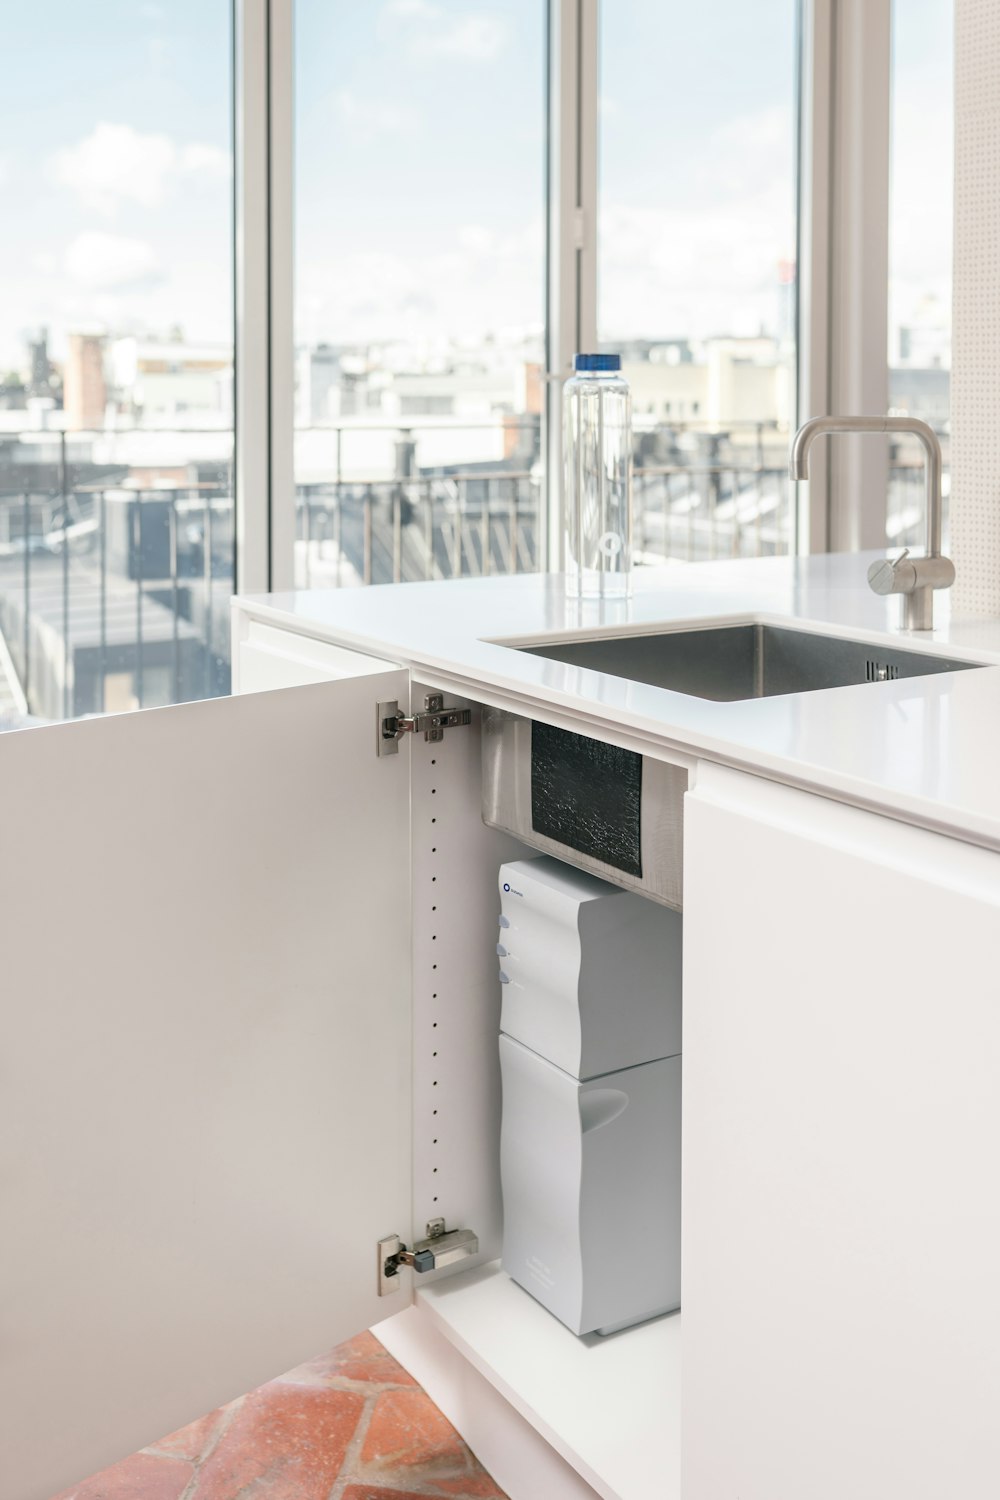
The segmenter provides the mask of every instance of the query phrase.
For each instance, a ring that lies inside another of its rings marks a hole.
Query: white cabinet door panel
[[[685,809],[684,1270],[683,1464],[685,1500],[943,1500],[993,1500],[1000,1491],[1000,1196],[1000,857],[941,836],[717,767],[700,774]]]
[[[394,669],[337,682],[0,735],[0,998],[0,1467],[8,1500],[45,1500],[49,1495],[405,1305],[409,1290],[383,1301],[376,1295],[375,1240],[407,1229],[411,1196],[408,809],[408,756],[375,757],[375,701],[407,696],[407,673]]]

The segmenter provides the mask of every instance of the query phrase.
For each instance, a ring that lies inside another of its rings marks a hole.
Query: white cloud
[[[178,161],[178,167],[181,173],[201,176],[219,181],[228,181],[231,175],[232,167],[230,154],[220,148],[202,143],[192,143],[180,149]]]
[[[131,201],[151,207],[162,199],[166,178],[175,167],[176,149],[168,136],[142,134],[129,126],[102,122],[76,145],[57,152],[52,160],[52,174],[57,182],[74,190],[92,206],[107,210],[121,200]]]
[[[95,231],[88,231],[78,235],[69,245],[65,258],[65,270],[71,280],[81,286],[98,291],[121,290],[153,285],[163,279],[163,272],[153,247],[141,239]]]
[[[503,232],[477,225],[466,225],[451,241],[425,253],[351,250],[306,256],[300,270],[297,304],[300,320],[299,336],[309,343],[325,339],[365,342],[439,340],[446,337],[476,341],[489,331],[539,325],[542,319],[544,234],[541,221]]]
[[[507,38],[506,22],[495,14],[481,12],[453,18],[432,0],[386,0],[379,15],[380,32],[384,39],[398,35],[398,23],[413,24],[404,35],[408,50],[415,56],[426,58],[441,57],[471,61],[492,61],[503,51]]]
[[[605,185],[599,231],[601,258],[599,322],[603,336],[612,338],[684,336],[698,338],[719,334],[750,335],[775,326],[778,312],[778,262],[795,257],[793,160],[794,128],[790,110],[776,107],[731,120],[691,145],[683,186],[673,190],[667,175],[643,198],[618,193],[612,180]]]
[[[466,17],[453,24],[443,24],[438,28],[424,33],[414,44],[414,50],[421,55],[454,58],[469,61],[492,61],[502,52],[506,39],[506,28],[501,19],[484,14]]]
[[[753,113],[742,115],[713,131],[706,141],[704,172],[715,191],[733,197],[768,189],[778,182],[784,183],[787,200],[791,204],[793,192],[794,122],[791,108],[777,105]]]
[[[494,248],[496,237],[490,229],[479,225],[467,225],[461,227],[458,232],[458,243],[461,248],[474,255],[488,255]]]
[[[335,101],[338,114],[350,133],[359,139],[370,139],[376,136],[401,133],[412,126],[413,120],[408,112],[389,102],[368,96],[360,98],[350,90],[344,89],[336,94]]]
[[[766,192],[757,196],[720,202],[716,209],[685,206],[657,208],[608,201],[601,214],[600,241],[603,248],[599,314],[602,333],[608,337],[651,336],[705,337],[717,334],[749,335],[776,323],[778,262],[795,254],[792,226],[779,194]]]
[[[222,180],[230,174],[229,154],[216,147],[195,142],[182,147],[166,134],[143,133],[126,124],[106,122],[99,122],[91,133],[74,145],[56,152],[48,165],[54,181],[76,192],[87,206],[112,215],[121,203],[134,203],[146,208],[161,204],[172,184],[183,177]]]
[[[428,0],[388,0],[382,10],[382,16],[387,19],[418,19],[430,21],[438,21],[442,15],[441,7]]]

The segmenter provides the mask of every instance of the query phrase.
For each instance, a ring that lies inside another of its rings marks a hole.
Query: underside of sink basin
[[[979,664],[897,647],[752,622],[718,627],[674,630],[651,635],[551,642],[521,648],[533,655],[710,700],[724,702],[791,694],[968,669]]]

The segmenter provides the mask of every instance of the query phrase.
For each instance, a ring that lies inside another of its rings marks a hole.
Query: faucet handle
[[[909,548],[904,548],[896,559],[881,558],[874,561],[869,567],[867,574],[869,585],[876,594],[885,595],[911,592],[916,582],[916,572],[912,563],[905,572],[907,576],[903,580],[900,576],[900,567],[909,556]]]

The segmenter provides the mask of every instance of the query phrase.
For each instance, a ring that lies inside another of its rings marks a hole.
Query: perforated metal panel
[[[639,756],[577,735],[544,729],[544,755],[535,750],[533,778],[532,720],[487,707],[482,720],[483,816],[485,823],[512,833],[525,843],[678,910],[682,908],[682,846],[683,800],[689,780],[686,768],[646,756]],[[589,756],[581,752],[580,741],[598,748]],[[633,847],[638,810],[638,851]]]

